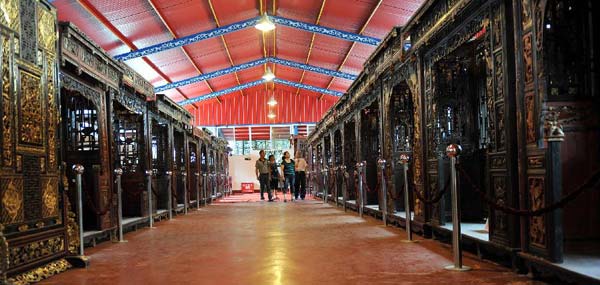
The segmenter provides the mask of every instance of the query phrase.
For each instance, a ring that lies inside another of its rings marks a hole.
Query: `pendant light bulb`
[[[271,70],[268,66],[263,76],[262,77],[265,81],[269,82],[273,80],[276,76],[275,75]]]
[[[272,95],[267,103],[269,106],[273,106],[277,105],[277,101],[275,100],[274,95]]]
[[[262,15],[260,20],[259,21],[255,26],[255,28],[261,31],[266,32],[270,31],[275,29],[275,25],[271,20],[267,14],[263,14],[265,15]]]

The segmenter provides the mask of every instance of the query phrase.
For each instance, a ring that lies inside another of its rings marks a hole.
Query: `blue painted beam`
[[[293,61],[283,59],[275,57],[271,57],[267,59],[270,62],[283,65],[290,67],[327,75],[347,79],[353,81],[355,80],[357,76],[352,74],[337,71],[323,68],[311,65]]]
[[[242,30],[253,26],[261,19],[257,17],[227,25],[214,29],[194,34],[177,39],[172,40],[146,47],[133,51],[115,56],[115,59],[124,61],[156,53],[175,48],[223,35],[236,31]]]
[[[153,54],[175,48],[187,45],[204,40],[252,27],[260,20],[260,16],[254,18],[238,22],[210,30],[194,34],[184,37],[160,43],[133,51],[115,56],[115,59],[124,61]],[[349,41],[352,41],[375,46],[379,44],[381,40],[376,38],[357,34],[337,29],[336,29],[276,16],[269,16],[274,23],[310,32],[317,33],[334,37]]]
[[[325,27],[322,26],[281,17],[277,16],[270,16],[270,17],[274,23],[310,32],[317,33],[343,39],[348,41],[352,41],[374,46],[377,46],[381,40],[376,38],[357,34],[337,29]]]
[[[167,90],[199,82],[235,72],[246,69],[261,65],[267,63],[268,59],[262,58],[260,59],[241,64],[230,67],[212,72],[206,73],[196,76],[182,80],[159,86],[155,88],[155,93],[158,93]]]
[[[341,97],[344,93],[327,89],[322,88],[310,85],[294,82],[281,79],[277,78],[276,78],[272,80],[276,83],[280,83],[281,84],[303,89],[315,92],[320,93],[326,94],[338,97]]]
[[[246,83],[230,88],[225,89],[204,95],[189,99],[178,102],[178,104],[182,106],[210,99],[227,94],[239,91],[245,89],[253,87],[261,84],[265,82],[265,79],[255,81]]]
[[[266,82],[263,78],[259,80],[246,83],[230,88],[225,89],[204,95],[189,99],[178,102],[178,104],[182,106],[199,102],[211,99],[217,97],[249,88],[262,84]],[[273,81],[277,83],[307,90],[315,92],[322,93],[338,97],[342,97],[343,93],[314,86],[285,80],[276,78]]]
[[[279,64],[308,71],[322,74],[330,76],[338,77],[350,80],[356,80],[356,75],[323,68],[275,57],[269,57],[256,60],[208,73],[203,74],[186,79],[159,86],[155,88],[155,93],[163,92],[163,91],[199,82],[235,72],[261,65],[268,62]]]

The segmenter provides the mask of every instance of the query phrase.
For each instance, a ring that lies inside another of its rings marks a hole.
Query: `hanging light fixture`
[[[274,73],[271,71],[270,67],[267,67],[263,76],[262,77],[265,81],[269,82],[271,81],[276,77]]]
[[[263,14],[261,17],[261,18],[257,24],[256,23],[255,28],[264,32],[267,32],[272,30],[275,29],[275,24],[272,22],[267,14]]]
[[[269,114],[266,116],[270,119],[273,119],[277,116],[272,112],[274,111],[269,111]]]
[[[270,106],[274,106],[277,105],[277,102],[274,97],[274,90],[273,93],[270,98],[268,102],[266,103]]]

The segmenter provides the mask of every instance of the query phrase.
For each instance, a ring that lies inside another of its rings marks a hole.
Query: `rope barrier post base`
[[[148,212],[149,228],[154,228],[153,224],[153,220],[152,201],[152,184],[151,186],[153,171],[151,170],[146,170],[145,175],[146,173],[147,179],[147,192],[148,208]]]
[[[117,210],[118,218],[117,216],[118,222],[118,240],[117,242],[123,243],[128,241],[124,239],[123,234],[123,230],[122,201],[122,185],[121,180],[123,171],[120,167],[114,170],[114,172],[116,177],[117,191]]]
[[[385,174],[385,170],[386,160],[382,158],[378,159],[378,164],[381,170],[381,182],[382,208],[381,208],[383,224],[387,227],[387,194]]]
[[[453,256],[454,264],[445,267],[446,270],[455,271],[468,271],[472,269],[467,266],[463,266],[462,261],[461,236],[460,214],[459,201],[459,193],[457,187],[457,183],[456,162],[461,150],[460,145],[454,144],[450,144],[446,149],[446,154],[450,157],[451,177],[452,214],[453,230],[452,232],[453,236],[452,242],[453,248]]]
[[[403,166],[404,180],[404,194],[405,214],[406,212],[405,219],[405,229],[407,233],[407,239],[401,241],[404,242],[409,243],[418,241],[412,239],[412,228],[411,230],[412,214],[410,204],[409,190],[408,185],[408,163],[410,158],[408,154],[400,154],[400,160]]]

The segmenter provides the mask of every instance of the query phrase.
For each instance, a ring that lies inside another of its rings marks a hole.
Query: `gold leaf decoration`
[[[5,189],[2,196],[2,200],[3,212],[1,217],[4,224],[9,224],[21,221],[23,218],[23,200],[22,185],[22,181],[14,180],[2,180],[1,186]]]
[[[19,4],[18,0],[0,0],[0,15],[3,15],[0,18],[0,23],[16,31],[19,31],[20,22],[19,11]]]
[[[56,183],[56,179],[52,178],[47,180],[43,188],[42,198],[43,202],[43,208],[42,212],[44,218],[56,216],[58,211],[58,193]]]

